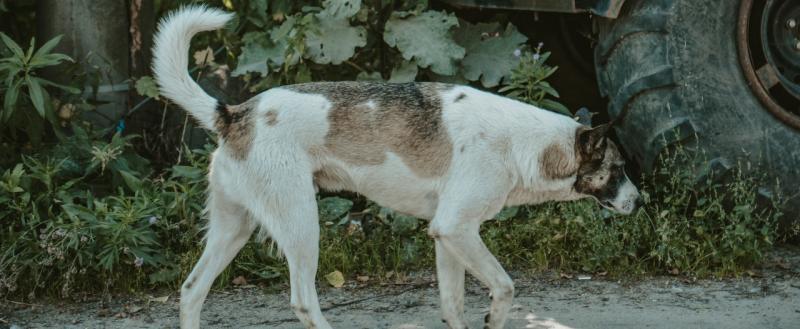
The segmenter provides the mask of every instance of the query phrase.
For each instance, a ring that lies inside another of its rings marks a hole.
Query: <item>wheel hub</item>
[[[779,79],[784,83],[795,96],[800,98],[800,2],[785,0],[783,1],[767,1],[767,9],[763,11],[762,28],[762,39],[767,40],[762,45],[767,61],[777,69]]]
[[[800,130],[800,1],[794,0],[741,0],[737,30],[737,38],[740,64],[751,88],[766,109],[782,121]]]

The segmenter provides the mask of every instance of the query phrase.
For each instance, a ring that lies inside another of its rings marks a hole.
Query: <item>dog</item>
[[[226,105],[206,93],[187,73],[190,39],[198,32],[220,29],[232,18],[232,14],[202,6],[191,6],[175,11],[161,22],[155,39],[153,71],[162,95],[188,111],[204,128],[218,133],[219,145],[211,157],[207,206],[209,218],[204,252],[180,289],[180,328],[199,328],[201,308],[214,280],[245,244],[256,228],[264,230],[283,252],[290,270],[291,308],[306,328],[332,328],[321,312],[315,286],[320,234],[316,196],[318,189],[357,192],[378,203],[399,212],[430,220],[429,234],[435,241],[436,271],[440,292],[443,321],[451,328],[467,328],[463,315],[465,270],[491,289],[491,308],[485,319],[487,328],[503,328],[515,293],[513,282],[479,237],[479,225],[495,216],[505,206],[594,198],[604,207],[626,215],[633,211],[640,193],[624,172],[625,162],[616,145],[608,138],[609,124],[589,129],[568,117],[470,87],[438,83],[323,82],[274,87],[239,105]]]

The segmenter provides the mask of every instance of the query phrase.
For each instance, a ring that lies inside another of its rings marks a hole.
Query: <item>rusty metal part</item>
[[[443,0],[441,1],[457,7],[468,7],[538,11],[552,12],[573,13],[588,13],[609,18],[616,18],[620,11],[625,0],[591,0],[587,1],[573,0],[497,0],[493,1],[489,0]]]
[[[736,34],[739,59],[740,66],[751,90],[766,109],[777,118],[783,122],[796,129],[800,129],[800,116],[799,116],[784,108],[774,100],[767,90],[778,83],[777,73],[768,63],[756,70],[753,66],[751,58],[749,34],[750,26],[750,13],[753,6],[754,0],[742,0],[739,9]]]

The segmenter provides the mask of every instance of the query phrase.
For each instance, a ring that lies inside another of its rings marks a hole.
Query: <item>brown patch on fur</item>
[[[578,168],[577,162],[575,160],[575,154],[570,154],[564,150],[563,146],[557,143],[553,143],[546,147],[540,155],[539,160],[540,168],[541,172],[544,177],[552,180],[568,178],[572,176],[577,172]]]
[[[392,152],[398,155],[409,168],[421,177],[435,177],[444,174],[449,166],[453,150],[453,145],[443,125],[441,100],[438,95],[449,85],[433,83],[406,83],[324,82],[287,86],[286,88],[297,92],[324,95],[332,104],[328,119],[330,123],[330,129],[326,137],[326,148],[336,157],[350,164],[357,165],[380,165],[386,160],[386,152]]]
[[[253,98],[239,105],[230,105],[223,107],[217,112],[216,129],[224,143],[223,147],[234,159],[241,160],[245,160],[252,146],[253,140],[255,136],[255,129],[252,116],[257,99]]]
[[[274,126],[278,122],[277,118],[278,114],[273,110],[269,110],[265,115],[267,125],[272,126]]]

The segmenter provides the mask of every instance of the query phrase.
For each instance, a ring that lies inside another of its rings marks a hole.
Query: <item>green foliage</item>
[[[480,23],[476,25],[458,19],[452,12],[429,10],[426,1],[380,2],[364,2],[357,0],[323,1],[321,7],[304,2],[281,5],[284,10],[273,9],[272,16],[255,17],[249,4],[238,6],[235,1],[230,5],[248,18],[236,27],[244,32],[236,44],[240,44],[241,53],[232,74],[251,82],[251,92],[277,85],[319,80],[387,80],[393,82],[407,82],[419,79],[451,82],[460,81],[480,81],[484,87],[496,87],[502,79],[509,80],[512,69],[518,65],[519,59],[514,52],[524,48],[525,38],[511,23],[503,28],[497,23]]]
[[[60,36],[53,38],[36,50],[35,45],[35,39],[31,39],[30,46],[25,50],[4,33],[0,32],[0,40],[4,46],[10,53],[9,57],[0,58],[0,73],[2,77],[0,88],[5,89],[3,96],[3,109],[0,118],[0,125],[6,130],[7,125],[19,125],[22,121],[31,140],[39,140],[43,129],[42,124],[45,120],[56,126],[59,122],[52,108],[50,93],[47,91],[47,87],[53,87],[76,95],[81,90],[68,86],[62,85],[38,76],[41,70],[58,65],[64,61],[73,61],[66,54],[50,53],[60,40]],[[37,115],[34,115],[24,108],[31,104]],[[26,96],[20,97],[21,93]]]
[[[308,55],[316,64],[332,64],[337,65],[353,56],[356,48],[366,46],[366,31],[362,26],[352,27],[348,20],[360,10],[360,1],[348,0],[330,0],[325,2],[325,8],[313,16],[317,19],[318,26],[306,34],[306,44]]]
[[[284,64],[284,53],[287,46],[285,42],[277,41],[273,41],[270,34],[263,32],[247,32],[242,38],[243,46],[241,55],[238,58],[238,63],[237,67],[232,73],[233,76],[240,76],[250,72],[260,73],[262,76],[266,76],[270,71],[269,64],[279,67]]]
[[[777,203],[760,205],[757,195],[757,188],[764,183],[756,178],[744,175],[742,169],[735,169],[727,180],[717,180],[707,177],[699,181],[691,164],[702,163],[701,158],[690,150],[679,147],[666,151],[656,172],[643,176],[640,189],[643,193],[644,205],[631,216],[618,216],[601,209],[591,200],[568,203],[554,203],[521,209],[517,219],[487,223],[482,232],[488,246],[501,258],[501,262],[518,267],[537,269],[557,269],[564,272],[606,272],[618,276],[645,274],[679,274],[691,276],[726,275],[738,275],[758,264],[778,239],[777,226],[780,213]]]
[[[145,76],[140,78],[136,80],[135,86],[137,93],[143,96],[151,97],[157,99],[159,98],[159,90],[154,78],[149,76]]]
[[[560,94],[545,80],[557,71],[558,67],[553,67],[546,64],[550,56],[549,52],[542,53],[542,45],[541,43],[535,48],[533,53],[520,53],[521,59],[518,66],[511,71],[510,79],[504,79],[504,86],[498,91],[504,93],[509,97],[515,98],[542,108],[567,115],[571,115],[571,112],[562,104],[547,97],[553,97],[558,98]]]
[[[77,137],[51,151],[4,170],[0,184],[0,265],[0,294],[23,294],[38,293],[67,296],[74,291],[105,289],[140,289],[164,285],[176,288],[198,258],[202,248],[201,237],[206,168],[211,147],[186,153],[186,165],[174,165],[163,175],[148,179],[141,171],[125,170],[116,162],[127,153],[128,138],[75,149],[85,137]],[[606,272],[614,276],[672,273],[694,276],[737,275],[758,264],[779,237],[775,229],[780,213],[774,205],[759,205],[756,192],[759,181],[736,170],[728,180],[719,181],[708,177],[699,181],[688,163],[698,163],[692,152],[678,147],[663,156],[659,170],[642,178],[645,206],[630,216],[615,216],[589,200],[509,208],[483,226],[482,237],[504,266],[520,270],[556,270],[564,272]],[[348,277],[429,268],[434,265],[433,244],[427,236],[427,223],[369,202],[364,205],[342,197],[326,197],[319,200],[321,235],[320,274],[340,270]],[[251,281],[287,280],[289,270],[277,251],[255,240],[247,245],[218,281],[225,286],[234,276],[245,275]],[[139,180],[134,184],[121,178],[112,190],[103,191],[101,182],[111,179],[114,169]],[[96,148],[113,157],[97,156]]]
[[[411,82],[415,80],[418,73],[419,72],[417,64],[413,61],[408,62],[404,62],[399,66],[392,69],[390,76],[389,82],[398,83]]]
[[[86,137],[77,137],[37,158],[28,157],[21,163],[3,173],[0,185],[0,222],[4,228],[0,236],[0,295],[14,293],[34,294],[40,292],[66,297],[76,290],[90,290],[142,285],[149,276],[150,282],[174,282],[180,273],[173,264],[180,264],[180,256],[195,246],[204,196],[203,170],[175,166],[169,179],[147,179],[145,174],[132,170],[131,160],[126,160],[130,138],[116,137],[109,143],[96,142],[91,151],[84,148],[71,148]],[[107,180],[115,178],[120,182],[108,186]],[[100,156],[98,150],[106,153],[106,157]],[[202,163],[194,161],[194,165],[202,167]],[[102,190],[114,186],[113,190]]]
[[[407,12],[395,12],[386,24],[384,34],[384,40],[388,45],[399,49],[404,59],[408,60],[415,59],[419,66],[423,68],[431,67],[432,72],[443,75],[453,75],[457,72],[456,61],[462,59],[465,54],[465,49],[457,44],[450,35],[451,28],[458,25],[458,21],[455,15],[443,12],[427,11],[417,15]]]
[[[511,76],[513,70],[519,66],[521,48],[528,39],[509,23],[503,31],[498,23],[487,23],[471,24],[462,20],[453,38],[466,49],[466,55],[462,61],[464,77],[471,82],[479,79],[484,87],[494,87],[500,84],[501,79],[508,81]]]
[[[10,128],[42,132],[45,121],[69,128],[69,135],[26,156],[4,161],[0,171],[0,295],[69,295],[75,291],[137,290],[158,287],[176,288],[200,256],[208,159],[213,146],[198,150],[181,149],[183,162],[162,164],[166,169],[154,173],[148,161],[134,150],[135,135],[93,130],[69,119],[83,100],[50,97],[55,88],[76,94],[79,90],[42,79],[39,71],[69,59],[63,55],[50,53],[58,37],[36,50],[32,41],[27,51],[0,33],[4,47],[0,47],[3,99],[2,123]],[[402,83],[415,80],[478,81],[485,87],[503,86],[498,90],[514,98],[560,113],[570,112],[554,99],[559,95],[546,81],[557,69],[546,64],[550,54],[542,51],[542,44],[528,52],[524,38],[512,24],[459,22],[454,14],[428,9],[427,1],[365,2],[354,0],[305,1],[269,1],[226,0],[222,3],[240,17],[233,29],[199,35],[196,41],[204,49],[213,44],[224,43],[234,75],[254,91],[281,84],[318,80],[385,80]],[[567,272],[608,272],[612,275],[679,273],[687,275],[737,275],[760,262],[777,239],[777,207],[757,203],[758,180],[736,171],[728,180],[698,179],[690,163],[703,163],[689,149],[668,149],[658,170],[642,177],[645,206],[629,217],[616,216],[587,201],[507,208],[483,226],[482,233],[487,245],[506,267],[524,270],[552,269]],[[427,223],[358,198],[330,196],[318,199],[322,240],[319,273],[340,270],[348,278],[358,274],[380,276],[386,272],[433,268],[433,242],[426,236]],[[218,281],[222,286],[240,274],[255,282],[286,281],[289,269],[276,250],[255,239],[247,245]],[[150,76],[135,80],[137,93],[158,99],[158,89]],[[219,69],[215,63],[202,69]]]

